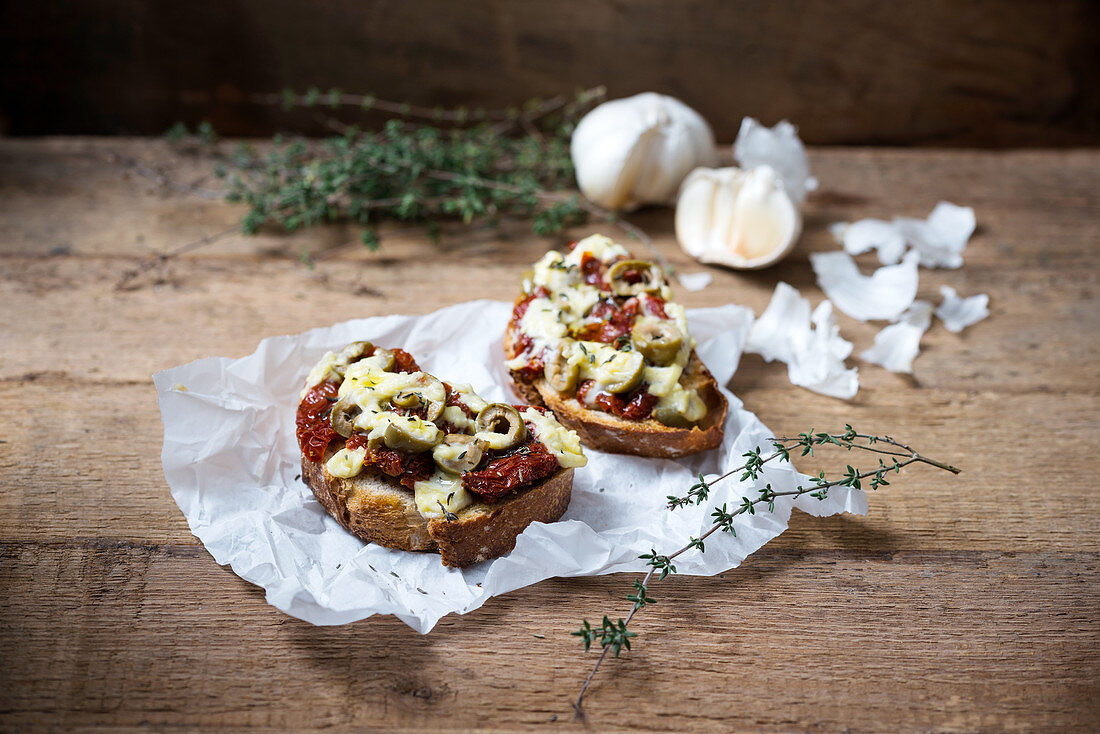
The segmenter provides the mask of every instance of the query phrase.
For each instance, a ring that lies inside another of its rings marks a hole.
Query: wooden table
[[[205,167],[156,140],[0,140],[0,316],[3,422],[0,432],[0,728],[243,728],[802,730],[1095,730],[1100,724],[1100,544],[1096,511],[1100,312],[1096,296],[1100,208],[1100,153],[823,149],[811,155],[824,189],[810,202],[802,244],[783,265],[761,273],[718,272],[706,291],[678,294],[688,307],[739,301],[761,311],[780,278],[819,300],[807,253],[834,248],[825,225],[864,216],[924,216],[940,198],[975,207],[980,225],[959,271],[922,271],[920,295],[938,302],[939,285],[990,294],[992,317],[957,336],[934,324],[911,378],[862,364],[860,394],[849,404],[790,386],[783,366],[745,358],[732,389],[775,431],[855,425],[905,438],[927,453],[965,469],[959,477],[920,467],[870,497],[871,515],[820,520],[796,514],[789,531],[734,570],[715,578],[675,578],[652,589],[661,602],[639,618],[636,650],[604,667],[590,692],[585,722],[574,722],[570,703],[591,663],[570,635],[583,617],[624,614],[628,576],[548,581],[493,600],[474,613],[446,618],[426,637],[387,617],[335,628],[312,627],[266,605],[262,592],[215,563],[188,530],[160,470],[161,427],[151,373],[207,355],[247,355],[261,338],[373,314],[428,311],[472,297],[512,298],[518,272],[554,243],[531,237],[523,224],[501,231],[449,229],[438,247],[415,229],[392,231],[375,255],[354,244],[354,229],[338,225],[293,236],[230,237],[167,261],[116,291],[119,276],[149,256],[234,226],[241,210],[178,191],[199,180]],[[637,215],[675,264],[695,270],[673,243],[668,210]],[[876,327],[840,319],[857,352],[869,346]],[[308,248],[312,270],[298,259]]]

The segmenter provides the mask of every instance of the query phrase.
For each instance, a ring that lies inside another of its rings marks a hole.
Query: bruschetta
[[[523,292],[516,303],[504,337],[505,359],[517,391],[527,402],[547,406],[564,426],[576,432],[587,446],[604,451],[675,459],[719,446],[728,406],[716,383],[695,352],[684,309],[672,301],[668,282],[658,265],[633,258],[623,246],[602,235],[593,235],[573,244],[569,252],[549,251],[523,276]]]
[[[518,535],[533,521],[552,522],[562,517],[570,500],[574,469],[586,464],[577,434],[563,427],[545,407],[486,402],[467,385],[444,382],[420,369],[413,357],[403,350],[378,348],[368,342],[354,342],[338,352],[328,352],[309,374],[296,412],[296,433],[302,456],[302,476],[322,505],[342,526],[364,540],[399,550],[438,552],[445,566],[463,567],[508,553],[514,546]]]

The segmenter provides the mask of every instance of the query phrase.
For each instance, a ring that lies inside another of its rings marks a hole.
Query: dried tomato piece
[[[463,474],[463,482],[467,489],[488,502],[495,502],[518,488],[543,479],[557,472],[559,468],[558,461],[543,444],[534,439],[508,455],[490,460],[484,468]]]
[[[605,267],[603,262],[589,253],[585,252],[582,256],[580,267],[584,282],[588,284],[604,288],[604,273]]]
[[[533,292],[517,302],[513,309],[512,321],[518,324],[525,314],[533,300],[537,298],[548,298],[550,295],[550,291],[543,286],[538,286]]]
[[[630,420],[644,420],[650,417],[653,409],[658,401],[657,397],[648,393],[647,385],[644,383],[629,394],[622,395],[603,393],[596,396],[591,403],[605,412]],[[578,387],[577,400],[584,404],[588,404],[587,393],[594,388],[597,383],[592,380],[586,380]]]
[[[649,294],[645,294],[640,297],[642,310],[646,315],[658,317],[666,320],[668,317],[664,309],[665,301],[664,299]]]
[[[515,377],[523,382],[530,383],[540,377],[544,374],[545,362],[541,354],[530,359],[526,365],[514,371]]]
[[[372,448],[367,447],[367,434],[355,433],[346,441],[346,447],[350,450],[365,448],[364,466],[373,468],[386,475],[397,478],[402,485],[412,488],[416,481],[428,478],[432,473],[434,468],[431,456],[429,452],[415,453],[402,452],[384,447]]]
[[[329,415],[332,405],[336,402],[339,388],[338,383],[326,381],[311,388],[301,400],[296,413],[296,436],[303,455],[312,462],[320,462],[330,442],[338,436],[329,423]]]
[[[614,299],[608,298],[600,301],[591,309],[590,316],[601,320],[600,322],[589,324],[577,331],[574,335],[577,340],[594,341],[605,343],[614,343],[630,333],[639,310],[639,304],[637,298],[630,298],[620,306]]]
[[[394,371],[404,373],[420,372],[421,370],[414,358],[406,351],[400,348],[396,348],[391,350],[394,355]]]
[[[625,419],[639,421],[649,418],[655,405],[658,401],[657,396],[650,394],[647,390],[645,385],[635,391],[629,399],[625,401],[625,405],[619,415]]]

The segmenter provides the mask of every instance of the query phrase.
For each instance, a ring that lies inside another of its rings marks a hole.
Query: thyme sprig
[[[379,246],[378,224],[390,220],[425,224],[432,239],[439,237],[441,221],[482,222],[494,226],[506,217],[531,220],[534,233],[543,237],[592,218],[617,226],[652,250],[652,243],[644,231],[579,195],[574,188],[574,174],[569,148],[571,134],[582,114],[607,96],[603,87],[594,87],[570,97],[562,95],[503,110],[432,109],[333,90],[254,95],[253,102],[319,109],[352,107],[395,115],[378,130],[364,130],[330,118],[325,121],[340,134],[317,140],[277,136],[264,152],[242,144],[229,155],[220,155],[217,173],[227,182],[226,199],[249,207],[240,225],[243,234],[253,234],[266,224],[292,231],[338,220],[362,224],[361,242],[372,250]],[[177,125],[169,134],[170,139],[212,151],[218,136],[207,123],[192,133]]]
[[[167,188],[208,198],[221,197],[248,207],[239,226],[149,258],[121,276],[115,289],[127,289],[137,277],[178,255],[211,244],[233,233],[254,234],[263,226],[274,226],[289,232],[339,220],[360,224],[359,241],[370,250],[379,248],[379,225],[387,220],[423,224],[430,238],[438,240],[443,222],[452,221],[496,227],[504,218],[530,220],[536,236],[556,235],[566,227],[592,220],[615,226],[641,243],[670,275],[675,271],[643,230],[577,193],[569,147],[572,132],[584,113],[607,97],[603,86],[503,109],[429,108],[331,89],[252,95],[251,102],[310,109],[338,134],[317,140],[277,136],[261,149],[251,145],[221,146],[215,129],[205,121],[192,130],[177,122],[166,137],[183,149],[216,159],[215,174],[225,182],[221,190],[181,185],[135,161],[129,167]],[[364,130],[321,113],[348,108],[396,116],[377,130]],[[306,250],[301,259],[312,270],[315,260]]]
[[[739,474],[739,482],[760,480],[766,464],[790,462],[792,453],[813,457],[818,447],[833,446],[850,451],[857,450],[877,455],[878,467],[863,471],[848,463],[842,476],[830,480],[823,471],[811,477],[809,485],[798,485],[795,490],[775,491],[770,484],[756,490],[757,496],[742,497],[739,505],[729,508],[726,503],[714,507],[711,516],[714,520],[712,526],[698,537],[690,537],[686,545],[667,555],[661,554],[655,549],[638,557],[646,562],[648,569],[642,578],[633,580],[633,592],[625,597],[632,605],[627,617],[614,620],[604,614],[601,626],[593,627],[586,619],[572,635],[580,637],[586,652],[598,641],[603,650],[584,682],[573,705],[578,716],[583,715],[582,703],[586,692],[596,673],[609,654],[619,657],[623,648],[630,650],[630,640],[638,635],[628,627],[638,611],[657,602],[649,593],[649,584],[676,573],[675,559],[692,550],[705,551],[705,542],[713,533],[721,532],[736,536],[736,518],[742,515],[773,511],[778,497],[797,497],[806,494],[823,501],[832,487],[862,489],[866,486],[873,490],[890,484],[889,473],[899,474],[904,467],[920,462],[956,474],[961,471],[956,467],[921,455],[911,447],[891,437],[859,433],[849,424],[842,433],[817,432],[812,429],[793,437],[770,438],[770,451],[758,447],[743,454],[744,463],[709,481],[702,474],[683,496],[667,496],[669,510],[707,502],[714,484]]]

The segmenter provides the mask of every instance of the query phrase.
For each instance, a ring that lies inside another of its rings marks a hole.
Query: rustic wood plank
[[[11,3],[0,12],[0,59],[8,71],[0,82],[4,126],[16,133],[160,134],[175,122],[208,119],[227,134],[256,135],[306,127],[325,132],[309,110],[296,115],[248,103],[248,94],[331,86],[426,105],[502,106],[603,83],[617,96],[652,90],[678,95],[705,114],[722,140],[731,142],[745,113],[773,122],[787,117],[800,123],[809,141],[824,144],[945,144],[979,146],[1097,143],[1096,7],[1085,0],[1026,1],[936,0],[904,5],[839,0],[792,3],[634,0],[564,0],[551,4],[472,0],[458,4],[437,0],[374,3],[334,0],[319,7],[282,0],[239,0],[230,8],[213,0],[153,7],[133,0],[88,0],[63,10],[48,3]],[[349,120],[364,119],[352,109]]]
[[[549,724],[572,729],[570,702],[591,658],[578,655],[571,630],[582,616],[623,608],[624,578],[557,580],[526,589],[461,618],[445,619],[436,633],[424,638],[391,618],[334,628],[313,627],[273,612],[256,589],[208,561],[202,549],[175,546],[6,544],[0,547],[0,579],[11,592],[0,597],[0,640],[8,654],[0,673],[0,724],[6,727],[68,725],[403,729],[408,728],[504,730]],[[659,611],[642,616],[636,653],[611,663],[592,691],[587,722],[597,728],[685,731],[748,729],[893,730],[897,728],[967,730],[1088,730],[1100,723],[1095,696],[1100,663],[1099,556],[1093,553],[907,552],[791,550],[754,555],[740,570],[712,579],[675,579],[658,587]],[[52,614],[40,613],[47,598]]]
[[[0,365],[0,583],[0,650],[0,726],[277,728],[514,729],[554,724],[570,729],[568,701],[586,670],[568,633],[582,616],[623,612],[624,577],[548,582],[499,598],[468,617],[447,619],[426,639],[388,618],[335,629],[311,628],[268,607],[259,591],[210,561],[171,500],[159,467],[161,428],[149,374],[205,355],[247,355],[263,335],[294,332],[356,316],[429,310],[473,297],[512,298],[516,273],[554,243],[529,236],[521,225],[500,232],[455,230],[436,248],[416,229],[392,232],[377,255],[353,245],[350,227],[229,239],[173,261],[126,291],[113,290],[118,275],[145,257],[234,224],[240,210],[166,189],[118,161],[132,160],[205,184],[204,165],[152,141],[0,141],[0,331],[5,347]],[[870,517],[815,519],[796,514],[791,529],[739,569],[715,579],[678,579],[657,592],[662,604],[643,619],[643,647],[600,677],[589,706],[591,727],[637,729],[1095,729],[1100,723],[1096,683],[1100,670],[1096,524],[1089,510],[1095,487],[1100,352],[1096,293],[1100,216],[1100,152],[981,152],[812,150],[824,187],[810,202],[806,234],[792,258],[764,274],[716,273],[712,287],[680,296],[689,307],[736,301],[762,310],[779,278],[818,301],[807,253],[832,248],[826,224],[865,216],[924,215],[940,197],[975,206],[981,227],[960,271],[922,272],[921,296],[937,300],[939,284],[991,295],[993,316],[959,336],[933,326],[911,379],[863,365],[860,395],[849,404],[790,387],[783,367],[745,358],[730,386],[779,433],[851,422],[901,436],[966,470],[957,479],[919,469],[873,497]],[[667,210],[650,210],[636,216],[679,267],[698,270],[674,247]],[[877,327],[841,318],[842,330],[859,350],[869,345]],[[312,271],[297,261],[305,247],[318,259]]]
[[[920,391],[920,411],[914,410],[912,389],[874,391],[874,399],[853,405],[817,396],[792,398],[790,386],[745,390],[746,403],[781,433],[808,429],[807,420],[819,427],[853,422],[866,430],[908,437],[926,452],[965,470],[956,478],[930,469],[914,469],[871,497],[871,515],[865,519],[823,520],[823,530],[804,525],[775,541],[783,547],[833,548],[839,542],[861,548],[980,550],[1044,550],[1100,552],[1100,539],[1092,532],[1096,524],[1081,490],[1082,470],[1090,465],[1100,398],[1082,395],[958,393],[927,389]],[[37,380],[0,383],[0,399],[15,420],[0,433],[7,442],[0,457],[0,474],[11,478],[0,498],[0,540],[62,543],[74,538],[117,539],[139,544],[196,543],[168,492],[159,461],[162,429],[151,384],[83,384],[75,390],[66,380],[47,375]],[[1013,456],[1020,415],[1028,416],[1027,456]],[[827,453],[821,466],[831,470],[850,457]],[[71,410],[73,392],[80,395],[79,410]],[[798,465],[807,470],[817,465],[801,460]]]

